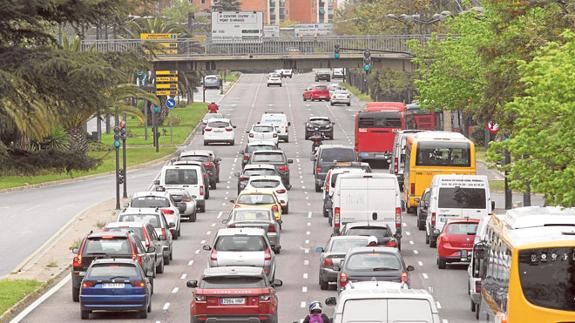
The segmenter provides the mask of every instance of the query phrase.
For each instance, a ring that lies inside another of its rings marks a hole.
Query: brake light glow
[[[204,191],[204,186],[202,185],[200,185],[199,190],[199,194],[200,196],[204,196],[205,192]]]
[[[386,246],[391,247],[397,247],[397,242],[394,240],[396,239],[393,239],[389,240],[386,244]]]
[[[348,275],[346,273],[342,272],[339,275],[339,287],[343,289],[347,285],[348,281]]]
[[[415,183],[411,183],[410,187],[411,189],[411,194],[414,195],[415,195]]]
[[[207,132],[208,132],[212,130],[212,128],[207,128],[207,127],[203,130]]]
[[[233,128],[232,127],[228,127],[224,129],[229,132],[233,131]]]
[[[271,261],[272,258],[271,254],[271,250],[268,248],[266,248],[264,252],[265,257],[264,260],[267,261]]]
[[[395,225],[396,229],[400,229],[401,227],[401,208],[397,207],[395,209]]]
[[[245,160],[249,160],[249,155],[245,154],[244,153],[243,159]]]
[[[84,281],[82,282],[82,286],[83,288],[87,288],[94,287],[95,286],[95,282],[93,281]]]
[[[73,267],[77,268],[82,266],[82,256],[83,255],[79,254],[75,256],[74,255],[73,262]]]
[[[210,256],[210,260],[213,261],[217,261],[217,253],[216,249],[212,249]]]
[[[210,162],[207,162],[203,163],[203,164],[206,169],[212,169],[214,165],[212,165],[214,164]]]
[[[340,208],[338,207],[336,207],[334,211],[334,220],[333,218],[334,223],[334,227],[338,229],[340,228]]]
[[[431,217],[431,225],[434,226],[436,225],[436,213],[434,212],[432,212]]]
[[[398,173],[398,159],[396,156],[394,159],[394,174],[397,175]]]
[[[269,224],[268,226],[268,230],[266,231],[271,232],[277,232],[276,228],[274,224]]]
[[[285,165],[281,165],[283,166],[278,167],[278,170],[282,172],[287,172],[289,171],[289,167]]]
[[[136,261],[142,266],[143,266],[142,259],[136,252],[133,248],[132,253],[132,259]]]
[[[174,214],[174,211],[170,209],[160,209],[161,211],[164,215],[168,214],[169,215]]]
[[[229,223],[228,228],[234,228],[237,226],[234,224],[230,224]]]
[[[408,273],[406,272],[402,272],[401,275],[401,282],[403,283],[407,283],[408,279]]]
[[[134,287],[138,287],[142,288],[145,287],[145,282],[143,281],[132,281],[131,284]]]
[[[324,266],[329,267],[333,266],[333,260],[330,258],[325,258],[323,264]]]
[[[143,230],[144,234],[144,240],[146,241],[144,241],[146,248],[149,248],[151,244],[151,240],[149,235],[146,229]]]
[[[277,192],[275,193],[282,194],[286,193],[286,190],[284,189],[280,189],[275,191]]]

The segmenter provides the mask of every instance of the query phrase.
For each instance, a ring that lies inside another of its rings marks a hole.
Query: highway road
[[[323,301],[327,297],[336,295],[335,290],[321,291],[318,282],[319,255],[314,252],[314,248],[325,244],[332,232],[321,212],[321,193],[315,193],[310,157],[311,143],[304,140],[304,122],[312,115],[326,115],[336,122],[334,143],[353,145],[354,113],[361,108],[357,101],[350,107],[341,106],[331,107],[325,102],[302,102],[301,92],[314,80],[311,74],[295,75],[293,79],[287,79],[282,87],[266,88],[264,74],[245,74],[219,104],[224,114],[229,115],[236,126],[236,146],[214,146],[210,147],[222,158],[221,181],[207,202],[207,212],[198,214],[198,221],[194,223],[183,223],[182,237],[175,242],[174,260],[155,281],[155,293],[153,297],[153,310],[146,322],[189,322],[189,306],[192,291],[186,287],[186,279],[197,279],[207,264],[208,253],[202,250],[202,245],[211,242],[232,206],[229,200],[236,197],[236,179],[232,174],[242,169],[238,151],[247,142],[245,130],[259,119],[264,111],[284,111],[292,123],[290,130],[290,143],[280,143],[281,147],[294,162],[291,166],[290,214],[285,215],[282,236],[282,251],[278,258],[277,278],[283,280],[284,285],[278,288],[280,323],[298,321],[306,315],[308,302],[315,300]],[[425,245],[423,232],[416,229],[415,216],[403,213],[404,236],[402,246],[406,263],[417,268],[411,275],[411,287],[428,289],[434,295],[444,323],[453,322],[459,323],[474,322],[467,294],[466,266],[450,266],[445,270],[436,269],[435,250]],[[26,230],[29,234],[48,224],[55,228],[63,224],[70,215],[53,218],[60,212],[74,213],[99,200],[113,196],[113,177],[103,178],[48,189],[55,198],[67,192],[82,196],[82,205],[71,201],[41,207],[27,214],[44,214],[36,217],[44,222],[35,224],[7,223],[12,230],[6,232]],[[70,282],[24,318],[22,322],[80,322],[79,304],[72,302]],[[0,205],[7,205],[5,201],[18,201],[21,208],[36,207],[34,199],[40,190],[0,195]],[[145,189],[159,168],[153,167],[133,173],[131,177],[131,193],[137,188]],[[138,321],[133,314],[119,314],[98,313],[91,317],[100,321]],[[203,148],[201,135],[195,137],[189,148]],[[51,233],[44,229],[42,233],[45,240]],[[7,239],[1,236],[0,246],[5,246]],[[501,196],[496,196],[497,204],[503,206]],[[3,262],[0,269],[11,267]],[[0,249],[0,257],[8,250]],[[328,314],[332,312],[331,308],[325,307]]]

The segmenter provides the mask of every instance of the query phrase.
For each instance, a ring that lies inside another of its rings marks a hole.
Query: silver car
[[[181,189],[169,189],[168,192],[172,198],[176,203],[180,211],[181,218],[187,218],[189,222],[195,222],[197,215],[197,206],[196,201],[187,190]]]
[[[209,89],[220,89],[221,84],[221,80],[219,76],[217,75],[206,75],[204,78],[204,83],[203,81],[204,88]]]
[[[281,249],[280,238],[280,225],[276,222],[273,214],[270,209],[254,208],[240,208],[232,210],[227,220],[226,218],[223,222],[229,228],[245,228],[250,227],[263,229],[266,233],[268,239],[272,247],[272,250],[277,254],[279,254]]]
[[[203,249],[211,252],[208,264],[209,267],[242,266],[246,266],[261,267],[270,281],[273,281],[275,277],[276,263],[275,254],[272,249],[269,241],[264,230],[257,228],[227,228],[219,230],[214,241],[213,246],[204,245]]]
[[[322,290],[326,290],[329,288],[329,284],[337,282],[338,271],[336,270],[337,266],[341,266],[341,262],[351,248],[358,247],[363,247],[367,246],[370,240],[369,237],[363,236],[332,236],[325,247],[320,247],[316,248],[316,252],[321,253],[320,259],[319,276],[319,285]]]

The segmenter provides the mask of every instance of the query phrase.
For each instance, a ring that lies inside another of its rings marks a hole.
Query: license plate
[[[460,253],[461,261],[467,261],[469,256],[468,251],[466,250],[461,250]]]
[[[223,298],[220,300],[220,304],[225,305],[244,305],[245,303],[245,298]]]
[[[86,274],[86,272],[79,272],[79,276],[84,277]]]
[[[105,283],[101,285],[103,286],[101,287],[106,288],[124,288],[125,286],[125,284],[123,283]]]

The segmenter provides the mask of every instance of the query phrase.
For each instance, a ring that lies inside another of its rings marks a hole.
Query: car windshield
[[[270,211],[262,209],[263,210],[244,210],[238,209],[234,211],[233,220],[236,221],[267,221],[271,219]]]
[[[335,93],[338,94],[343,95],[347,95],[348,93],[347,91],[343,90],[336,90]]]
[[[351,255],[345,264],[348,270],[370,271],[397,270],[401,270],[401,264],[397,256],[388,253],[378,252],[371,252],[369,253],[359,253]]]
[[[94,254],[121,255],[131,254],[131,249],[127,239],[124,237],[109,237],[111,238],[103,237],[95,237],[87,239],[84,248],[83,253],[87,255]]]
[[[143,229],[142,227],[114,227],[110,228],[106,228],[105,231],[110,232],[133,232],[140,240],[144,241],[145,239]]]
[[[198,178],[196,169],[189,169],[180,168],[176,169],[166,169],[165,174],[165,185],[178,185],[189,184],[193,185],[198,184]]]
[[[336,239],[332,242],[330,252],[337,253],[345,253],[352,248],[357,247],[362,247],[367,246],[368,242],[368,238],[355,238],[351,239]]]
[[[447,208],[470,209],[486,209],[486,192],[485,188],[473,188],[451,187],[444,187],[439,189],[438,204],[438,208]]]
[[[267,153],[254,153],[251,159],[252,162],[284,162],[284,157],[282,153],[271,153],[265,152]]]
[[[207,81],[213,81],[217,80],[217,77],[215,76],[206,76],[205,79]]]
[[[278,180],[266,179],[256,179],[258,180],[254,180],[250,181],[250,185],[255,188],[274,188],[278,186],[279,186],[280,182]]]
[[[475,235],[477,231],[478,223],[450,223],[447,227],[446,229],[449,234],[460,235]]]
[[[126,264],[116,263],[114,264],[97,264],[92,266],[88,272],[86,276],[88,278],[104,280],[105,279],[120,278],[124,278],[128,279],[133,278],[139,278],[140,276],[136,267],[131,264]]]
[[[378,240],[382,240],[384,238],[391,237],[392,235],[392,231],[385,227],[355,227],[348,230],[346,235],[372,236],[376,237]]]
[[[149,223],[155,228],[161,228],[160,216],[157,214],[123,214],[119,216],[118,222],[140,222]]]
[[[264,175],[276,175],[276,173],[275,169],[247,169],[243,171],[243,176]]]
[[[325,149],[322,149],[320,159],[322,161],[328,162],[339,161],[356,161],[356,156],[355,151],[351,148],[329,148]]]
[[[209,161],[209,156],[199,155],[188,155],[180,158],[180,160],[185,161],[198,161],[205,162]]]
[[[224,277],[204,277],[200,283],[198,288],[207,289],[232,289],[236,288],[240,289],[247,288],[265,288],[266,286],[264,279],[262,277],[244,276],[228,276]]]
[[[156,196],[142,196],[144,197],[139,197],[133,198],[131,203],[130,206],[134,208],[149,208],[166,207],[170,207],[170,201],[166,197]]]
[[[253,129],[251,129],[255,132],[265,133],[269,133],[274,131],[274,127],[272,126],[259,125],[257,126],[253,126]]]
[[[249,145],[251,146],[247,146],[247,153],[251,154],[252,153],[255,151],[262,150],[275,150],[276,148],[275,146],[271,145]]]
[[[263,236],[237,235],[231,236],[219,236],[215,244],[215,250],[223,252],[236,252],[249,251],[253,252],[258,251],[264,251],[267,247]]]
[[[309,121],[311,122],[309,123],[313,123],[311,124],[322,126],[331,124],[329,120],[325,119],[313,119]]]
[[[327,86],[319,85],[321,86],[315,86],[314,89],[317,90],[322,91],[327,90]]]
[[[229,122],[225,121],[209,121],[207,127],[214,128],[225,128],[230,126]]]
[[[237,203],[239,204],[256,205],[269,204],[273,204],[276,202],[275,201],[272,195],[268,194],[243,194],[238,197]]]

